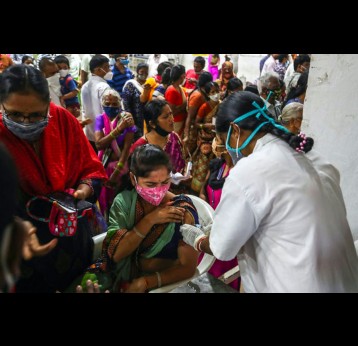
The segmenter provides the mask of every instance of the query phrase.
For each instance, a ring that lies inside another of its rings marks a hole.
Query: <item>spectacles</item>
[[[43,112],[37,112],[31,113],[27,116],[24,116],[24,114],[16,111],[12,112],[7,111],[3,104],[2,107],[3,107],[5,112],[4,113],[8,118],[17,123],[24,123],[26,119],[27,119],[29,123],[34,123],[39,122],[45,120],[48,116],[48,107],[44,114]]]
[[[271,90],[273,89],[267,89],[268,91],[274,93],[272,94],[281,95],[282,91],[282,89],[280,88],[278,89]]]

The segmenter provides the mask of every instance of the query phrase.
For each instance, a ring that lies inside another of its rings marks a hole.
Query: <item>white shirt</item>
[[[90,69],[90,68],[89,64],[91,60],[96,54],[86,54],[82,57],[81,64],[81,70],[85,71],[88,75],[87,79],[89,80],[92,76]],[[102,55],[108,58],[109,58],[109,55],[107,54],[100,54]]]
[[[71,74],[72,78],[77,79],[79,76],[80,69],[81,63],[81,59],[78,54],[64,54],[64,55],[69,61],[70,65],[70,69],[69,73]]]
[[[168,57],[166,55],[162,54],[161,53],[159,58],[155,58],[153,53],[148,57],[147,63],[149,66],[148,78],[149,77],[153,77],[158,73],[157,70],[158,65],[163,62],[168,61]]]
[[[90,118],[93,122],[85,127],[84,131],[89,141],[95,141],[94,133],[95,123],[96,116],[102,114],[103,112],[101,101],[102,96],[104,91],[110,87],[104,79],[96,75],[92,75],[92,78],[83,85],[81,93],[82,105],[82,111],[83,117]]]
[[[261,76],[262,76],[268,72],[274,72],[274,69],[276,65],[276,61],[273,57],[272,54],[265,62],[262,71]]]
[[[245,292],[358,292],[358,259],[355,250],[352,235],[347,221],[345,207],[339,183],[339,175],[336,169],[316,153],[309,155],[297,153],[282,140],[270,134],[266,135],[258,140],[251,156],[242,158],[230,172],[223,189],[221,200],[215,212],[210,238],[210,246],[214,256],[221,260],[230,260],[238,254],[241,276]]]

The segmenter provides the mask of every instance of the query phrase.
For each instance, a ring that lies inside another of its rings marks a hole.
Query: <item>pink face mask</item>
[[[137,192],[144,200],[153,205],[157,206],[160,204],[170,187],[170,182],[166,185],[161,186],[152,188],[143,187],[138,185],[136,177],[134,176],[135,181],[136,183],[135,188]]]

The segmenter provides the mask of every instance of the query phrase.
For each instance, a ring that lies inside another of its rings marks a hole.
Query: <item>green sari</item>
[[[111,273],[115,278],[113,286],[116,288],[121,281],[128,282],[133,279],[133,257],[139,257],[132,254],[121,260],[117,263],[113,263],[112,258],[119,243],[127,231],[132,229],[139,220],[144,216],[138,208],[137,197],[137,193],[135,189],[129,190],[131,191],[126,190],[116,196],[110,211],[108,232],[103,245],[103,250],[107,249],[106,254],[104,254],[108,257]],[[162,250],[172,239],[174,232],[175,223],[170,223],[165,226],[162,232],[153,244],[147,249],[142,250],[139,256],[146,258],[152,258]],[[138,255],[138,250],[134,253]]]

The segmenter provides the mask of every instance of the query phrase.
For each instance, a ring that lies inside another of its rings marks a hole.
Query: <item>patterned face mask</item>
[[[34,141],[40,138],[42,133],[48,124],[49,119],[47,116],[44,120],[37,122],[28,124],[24,124],[18,123],[9,118],[7,114],[4,111],[3,118],[3,122],[6,127],[16,136],[21,139],[29,141]]]
[[[157,206],[160,204],[170,187],[170,183],[157,187],[151,188],[139,186],[136,177],[134,176],[135,181],[136,183],[135,188],[137,192],[144,200],[153,205]]]

